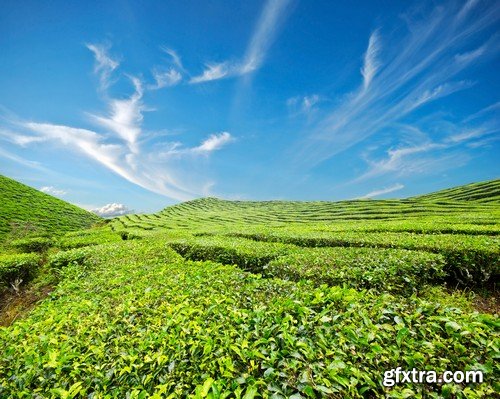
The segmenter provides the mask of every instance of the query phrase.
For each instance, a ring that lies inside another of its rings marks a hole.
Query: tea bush
[[[293,231],[281,231],[277,232],[265,231],[254,233],[228,233],[232,236],[248,238],[259,241],[287,243],[307,247],[359,247],[382,248],[396,248],[427,251],[442,254],[446,261],[445,271],[454,281],[466,286],[476,286],[487,285],[497,279],[500,275],[500,238],[489,236],[448,235],[444,234],[428,235],[405,233],[394,233],[390,232],[378,233],[340,232],[317,232],[297,229]]]
[[[28,253],[32,252],[36,252],[41,253],[46,251],[54,245],[54,241],[50,238],[44,237],[34,237],[32,238],[27,238],[15,240],[10,243],[10,246],[21,252]]]
[[[230,265],[237,265],[246,270],[256,272],[261,272],[264,266],[274,259],[289,252],[294,247],[276,243],[257,243],[250,240],[222,237],[197,237],[193,238],[170,241],[168,245],[186,259],[195,260],[209,260]]]
[[[70,250],[58,252],[49,256],[48,261],[49,266],[56,269],[61,269],[71,264],[82,265],[87,258],[89,254],[89,250],[86,248],[76,248]]]
[[[0,254],[0,288],[4,288],[8,286],[17,279],[23,280],[25,282],[30,279],[33,275],[40,262],[40,257],[35,254]]]
[[[305,278],[318,284],[339,285],[347,285],[354,288],[366,288],[404,294],[410,294],[423,284],[440,282],[444,276],[443,268],[446,263],[441,255],[415,251],[388,249],[360,248],[313,248],[296,251],[271,261],[265,268],[265,273],[272,276],[297,281]]]
[[[80,266],[70,265],[64,269],[64,278],[48,300],[44,302],[27,318],[0,330],[3,349],[0,353],[0,397],[170,398],[184,397],[203,398],[252,398],[347,397],[352,398],[419,397],[490,398],[499,387],[495,377],[500,372],[498,360],[498,323],[494,317],[474,313],[466,314],[457,309],[414,297],[405,298],[337,287],[315,287],[306,282],[296,283],[275,279],[267,279],[218,263],[184,261],[162,243],[126,242],[87,248],[92,268],[83,272]],[[382,386],[383,371],[396,368],[444,371],[476,369],[484,372],[484,383],[475,385],[403,384],[388,388]]]
[[[79,248],[87,246],[105,244],[105,243],[120,242],[123,238],[117,233],[110,230],[112,229],[106,228],[97,228],[91,229],[68,233],[62,237],[57,242],[57,246],[62,249],[68,249]]]

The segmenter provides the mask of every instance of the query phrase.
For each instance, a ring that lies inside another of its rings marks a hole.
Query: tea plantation
[[[0,398],[386,398],[492,398],[500,392],[500,328],[496,286],[500,273],[500,180],[470,185],[405,200],[359,200],[335,202],[233,201],[205,198],[178,204],[153,215],[126,215],[98,228],[4,242],[0,259],[0,286],[5,301],[49,282],[52,291],[29,312],[19,307],[19,314],[0,327]],[[476,370],[483,372],[483,383],[397,384],[389,388],[383,385],[384,371],[400,367],[405,370],[465,371]]]
[[[15,230],[26,230],[34,234],[55,234],[89,227],[103,220],[96,215],[71,204],[1,175],[0,176],[0,240],[5,239],[7,234]]]

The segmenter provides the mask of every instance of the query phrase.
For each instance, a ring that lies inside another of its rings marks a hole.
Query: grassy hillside
[[[256,226],[286,227],[291,225],[314,226],[328,225],[330,229],[338,230],[393,231],[435,231],[442,232],[495,233],[499,231],[500,209],[498,202],[485,203],[448,201],[430,201],[417,199],[397,200],[360,200],[333,202],[251,201],[229,201],[212,198],[202,198],[168,207],[156,214],[126,215],[113,220],[113,224],[116,228],[135,229],[146,231],[160,231],[164,229],[200,229],[207,230],[239,225],[245,228]]]
[[[479,203],[493,203],[499,205],[500,203],[500,179],[470,184],[443,190],[413,198],[418,199],[436,201],[473,201]]]
[[[27,222],[39,232],[52,234],[89,227],[102,219],[97,216],[78,207],[44,193],[4,176],[0,175],[0,241],[12,228],[13,224],[20,224],[25,225]]]
[[[500,277],[500,218],[498,203],[424,198],[384,201],[298,202],[275,201],[267,202],[227,201],[207,198],[172,206],[152,215],[125,215],[100,228],[66,234],[52,241],[53,248],[39,255],[14,253],[23,250],[18,245],[0,258],[6,284],[21,273],[27,276],[39,266],[38,277],[57,276],[58,283],[51,295],[24,318],[15,316],[16,323],[0,329],[0,397],[97,398],[350,398],[491,398],[499,391],[500,339],[496,282]],[[401,383],[388,387],[383,384],[384,372],[398,367],[404,370],[435,370],[439,375],[445,371],[476,370],[483,372],[483,383]],[[473,292],[482,293],[481,303]],[[466,295],[456,288],[467,288]]]

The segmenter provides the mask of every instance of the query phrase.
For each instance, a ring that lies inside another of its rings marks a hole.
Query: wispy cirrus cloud
[[[7,159],[16,163],[37,171],[42,172],[50,175],[51,171],[43,166],[40,162],[29,160],[12,153],[1,148],[0,149],[0,157]]]
[[[268,51],[275,39],[279,27],[285,16],[287,7],[290,3],[290,0],[268,0],[263,9],[247,48],[244,56],[241,61],[233,62],[227,61],[215,63],[214,62],[206,63],[206,67],[201,74],[195,76],[190,79],[190,83],[194,84],[212,81],[230,77],[246,75],[259,69],[262,65]]]
[[[234,140],[230,133],[226,132],[223,132],[219,134],[213,134],[199,145],[191,150],[194,152],[205,153],[209,153],[220,149],[228,143]]]
[[[315,106],[322,101],[322,97],[316,93],[311,95],[307,95],[302,97],[301,96],[297,96],[289,98],[286,102],[287,107],[292,115],[304,114],[308,114],[315,110]]]
[[[207,63],[206,68],[201,75],[195,76],[190,79],[190,83],[194,84],[198,83],[207,82],[220,79],[232,75],[239,74],[239,68],[236,66],[231,66],[226,62],[221,63]]]
[[[170,48],[164,46],[160,48],[171,57],[174,64],[179,70],[184,71],[185,71],[181,58],[176,51]]]
[[[413,125],[420,126],[420,120],[414,116],[415,112],[430,103],[467,89],[473,86],[474,82],[455,77],[475,63],[479,62],[497,53],[500,46],[500,38],[496,33],[478,47],[475,41],[476,35],[497,23],[500,18],[500,7],[494,2],[480,4],[474,1],[470,1],[464,4],[452,3],[444,7],[435,7],[426,17],[418,19],[411,15],[406,15],[406,34],[398,34],[383,40],[382,29],[377,29],[370,35],[361,70],[361,81],[359,87],[344,96],[343,100],[324,118],[317,123],[293,149],[296,154],[296,163],[302,166],[314,166],[360,143],[370,137],[377,137],[395,123],[402,122],[408,117],[413,117]],[[388,42],[391,46],[382,46]]]
[[[160,152],[160,156],[165,157],[169,157],[176,156],[174,157],[191,156],[202,156],[200,155],[208,156],[213,152],[221,149],[229,143],[235,140],[229,132],[222,132],[220,133],[212,134],[199,145],[194,147],[186,147],[177,142],[164,144],[164,150]]]
[[[438,125],[439,130],[448,130],[440,139],[433,139],[432,135],[414,127],[402,124],[397,126],[400,131],[408,131],[413,139],[412,141],[386,150],[384,156],[377,159],[364,155],[369,168],[360,176],[353,181],[356,182],[389,174],[395,176],[409,176],[413,174],[419,174],[440,171],[456,167],[460,164],[465,162],[471,157],[461,148],[480,148],[500,139],[498,135],[500,129],[498,111],[495,116],[496,107],[490,106],[479,111],[477,115],[487,116],[486,120],[478,125],[467,125],[466,119],[456,123],[446,122],[443,126]]]
[[[290,0],[268,0],[263,10],[247,49],[241,69],[242,73],[248,73],[260,68],[265,59],[268,50],[275,40],[277,31],[286,13],[287,6],[290,6]]]
[[[165,70],[162,70],[157,68],[152,70],[153,77],[155,81],[155,84],[150,85],[147,87],[151,90],[161,89],[166,87],[170,87],[175,85],[181,82],[182,76],[180,72],[173,68],[169,68]]]
[[[361,73],[363,77],[363,85],[364,89],[367,89],[380,66],[378,58],[380,50],[379,37],[378,31],[374,31],[369,38],[368,47],[364,57],[364,64]]]
[[[110,77],[114,70],[118,68],[119,64],[117,60],[112,58],[108,53],[111,46],[108,44],[86,44],[86,47],[94,54],[95,60],[95,65],[94,69],[97,74],[99,74],[100,80],[100,89],[105,90],[109,87],[110,83]]]
[[[108,116],[103,116],[92,114],[88,114],[94,122],[105,129],[112,132],[127,143],[130,150],[134,153],[138,151],[137,145],[137,141],[142,132],[141,124],[143,120],[143,111],[146,109],[142,102],[142,98],[144,93],[142,82],[138,78],[130,77],[132,83],[134,87],[134,91],[132,95],[125,99],[110,99],[108,104],[109,110]]]
[[[197,176],[189,172],[198,158],[205,158],[215,151],[219,150],[234,139],[228,131],[211,135],[195,147],[185,147],[180,143],[162,143],[154,144],[144,151],[143,144],[147,142],[148,132],[143,128],[144,112],[152,110],[144,104],[144,97],[148,90],[156,89],[146,85],[137,77],[126,75],[132,84],[134,92],[124,98],[112,98],[107,92],[111,73],[119,66],[107,54],[108,47],[93,45],[86,45],[94,54],[96,61],[95,73],[100,76],[100,90],[104,90],[107,112],[102,114],[88,113],[89,121],[96,126],[96,130],[53,123],[28,121],[12,116],[2,118],[9,127],[1,126],[0,138],[16,145],[25,147],[41,142],[66,149],[81,155],[98,163],[130,182],[151,191],[176,200],[187,200],[202,194],[207,186],[202,174]],[[170,151],[159,151],[164,146],[170,146]],[[215,184],[211,179],[210,184]]]
[[[183,65],[180,57],[175,50],[163,46],[159,48],[167,54],[168,54],[171,60],[170,66],[166,67],[154,67],[151,71],[151,73],[155,82],[146,86],[150,90],[156,90],[177,85],[183,80],[183,74],[187,74],[187,72]]]
[[[393,185],[385,188],[372,191],[358,198],[359,199],[368,199],[398,191],[404,188],[405,187],[403,184],[397,183]]]
[[[29,131],[49,144],[56,145],[85,156],[95,161],[130,182],[153,192],[178,200],[187,200],[195,197],[201,193],[204,183],[200,183],[200,186],[189,187],[179,182],[184,180],[178,176],[180,172],[172,162],[179,159],[179,155],[207,155],[211,152],[208,148],[204,151],[196,150],[181,152],[161,153],[154,151],[148,153],[138,152],[131,152],[127,143],[112,144],[107,142],[106,135],[90,130],[46,123],[25,122],[16,128]],[[220,144],[217,148],[211,150],[219,149],[224,144]]]

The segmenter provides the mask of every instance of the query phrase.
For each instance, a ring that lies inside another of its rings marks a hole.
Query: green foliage
[[[61,269],[70,265],[82,265],[87,258],[90,251],[86,248],[77,248],[65,251],[61,251],[50,255],[48,259],[48,265],[53,268],[57,269]]]
[[[17,250],[17,251],[27,253],[36,252],[41,253],[46,251],[54,245],[54,243],[52,239],[45,237],[34,237],[32,238],[28,238],[20,239],[12,241],[9,245]]]
[[[414,198],[435,201],[441,200],[468,201],[473,201],[481,203],[498,203],[500,200],[500,180],[495,180],[476,183],[452,188],[420,196]]]
[[[87,248],[89,255],[83,266],[70,265],[64,269],[64,279],[48,300],[35,309],[29,317],[0,332],[3,349],[0,353],[0,397],[90,397],[94,398],[227,397],[295,397],[351,397],[440,397],[452,390],[456,398],[492,397],[495,391],[494,380],[500,371],[498,360],[498,324],[495,318],[475,313],[465,314],[459,310],[414,297],[408,299],[337,287],[315,287],[306,282],[294,283],[276,279],[267,279],[218,263],[184,261],[160,241],[139,240]],[[438,370],[478,369],[485,371],[485,383],[476,386],[399,385],[389,389],[382,386],[383,371],[399,366],[406,369]]]
[[[88,227],[102,219],[96,215],[75,206],[6,177],[0,175],[0,240],[5,239],[12,231],[14,238],[25,235],[31,235],[32,230],[36,234],[43,232],[51,234],[80,229]]]
[[[405,231],[419,233],[457,233],[498,235],[500,231],[499,220],[500,212],[498,201],[489,203],[480,203],[473,201],[432,201],[420,199],[394,200],[358,200],[331,202],[255,201],[229,201],[212,198],[205,198],[186,202],[166,208],[161,213],[150,215],[126,215],[112,220],[111,225],[118,230],[123,229],[130,229],[152,231],[161,231],[167,229],[179,229],[203,231],[226,229],[230,226],[234,229],[238,227],[243,230],[251,226],[257,226],[277,228],[287,227],[291,224],[305,224],[309,227],[315,225],[319,229],[328,229],[338,231]]]
[[[35,254],[0,254],[0,289],[7,287],[17,279],[22,280],[25,282],[29,280],[33,275],[40,261],[40,257]]]
[[[422,252],[403,250],[363,248],[313,248],[315,249],[298,250],[270,262],[266,269],[266,274],[285,279],[297,281],[304,279],[312,281],[317,284],[342,285],[360,289],[367,288],[383,291],[405,294],[410,294],[427,283],[438,283],[444,276],[443,268],[445,264],[444,258],[439,255]]]
[[[496,280],[500,274],[499,238],[495,236],[478,236],[436,234],[430,235],[407,233],[394,233],[390,232],[376,233],[310,231],[303,229],[283,230],[278,232],[270,230],[262,230],[256,233],[229,233],[233,236],[243,237],[261,241],[278,242],[307,247],[361,247],[384,248],[396,248],[427,251],[442,254],[446,260],[445,271],[453,282],[468,286],[477,286],[486,285]]]
[[[57,241],[57,246],[62,249],[68,249],[86,247],[84,246],[98,245],[108,243],[118,242],[122,240],[121,236],[117,233],[112,231],[106,227],[96,228],[73,232],[68,233],[61,237]]]
[[[289,252],[291,247],[277,243],[271,243],[253,242],[249,240],[235,238],[219,237],[197,237],[195,238],[176,240],[167,243],[168,245],[185,258],[192,260],[209,260],[230,265],[239,265],[242,269],[254,272],[261,272],[264,266],[274,259]]]
[[[380,201],[302,202],[271,201],[267,202],[225,201],[212,198],[188,201],[153,215],[124,215],[101,227],[65,234],[78,224],[76,215],[58,224],[43,217],[16,221],[15,212],[28,214],[26,205],[13,206],[27,191],[19,190],[20,197],[10,194],[4,207],[0,189],[0,223],[19,223],[17,238],[52,232],[55,246],[44,255],[42,271],[59,282],[50,296],[25,317],[0,330],[0,398],[246,398],[470,398],[491,398],[500,390],[498,382],[500,350],[498,317],[473,312],[472,293],[453,293],[438,284],[445,280],[475,287],[495,282],[499,274],[500,212],[495,188],[499,181],[437,193],[431,198]],[[483,370],[485,383],[467,385],[403,384],[388,388],[382,386],[383,372],[399,366],[407,370]],[[40,260],[36,254],[0,255],[0,272],[14,273],[0,281],[5,285],[22,275],[28,279]],[[47,216],[56,205],[47,203],[42,206]],[[37,220],[41,228],[30,223],[22,228],[23,220]]]

